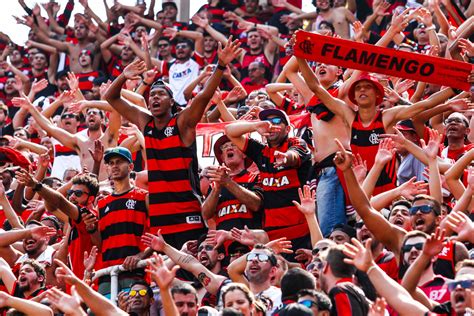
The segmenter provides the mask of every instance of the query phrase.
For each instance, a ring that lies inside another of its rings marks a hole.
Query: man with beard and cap
[[[232,262],[228,268],[228,272],[233,281],[243,283],[249,286],[249,288],[256,298],[263,296],[268,297],[272,302],[272,308],[271,312],[275,311],[281,304],[282,302],[280,289],[272,285],[272,281],[277,272],[277,258],[271,249],[261,244],[256,244],[252,250],[252,251]]]
[[[233,143],[248,157],[254,161],[259,169],[264,193],[264,219],[263,228],[268,234],[270,240],[286,237],[291,241],[293,249],[310,248],[310,238],[308,225],[305,217],[291,201],[299,201],[298,190],[306,181],[311,163],[311,155],[304,140],[300,138],[289,136],[291,128],[289,118],[283,111],[276,109],[267,109],[259,113],[260,121],[245,122],[240,121],[226,125],[226,134]],[[246,135],[252,132],[257,132],[265,137],[266,144]],[[291,258],[293,255],[283,254]]]
[[[191,104],[178,113],[175,112],[176,106],[171,88],[161,81],[155,82],[150,89],[148,104],[149,113],[121,98],[121,88],[128,78],[134,78],[146,70],[146,66],[144,62],[138,60],[127,66],[123,73],[114,81],[107,91],[105,99],[130,122],[134,123],[144,134],[147,153],[148,176],[150,205],[149,204],[150,229],[153,233],[160,229],[168,243],[179,249],[187,240],[195,240],[204,232],[204,225],[201,215],[201,207],[197,157],[196,148],[196,127],[221,80],[227,65],[235,58],[239,46],[238,41],[230,41],[223,49],[220,45],[218,52],[218,66],[207,82],[203,90],[192,100]]]
[[[107,150],[104,155],[104,160],[110,180],[113,181],[113,193],[98,201],[97,205],[99,212],[98,227],[100,236],[101,262],[100,269],[121,264],[126,271],[119,275],[119,289],[128,288],[135,281],[144,279],[145,274],[143,269],[136,269],[138,262],[149,256],[149,252],[146,251],[140,241],[140,237],[148,230],[148,191],[132,186],[130,180],[130,174],[133,169],[132,153],[124,147],[115,147]],[[99,277],[99,293],[106,295],[110,293],[110,276]]]
[[[101,110],[94,108],[89,108],[86,113],[87,132],[85,137],[78,133],[74,134],[54,125],[32,105],[30,101],[26,98],[14,98],[15,104],[24,108],[30,113],[41,128],[65,146],[75,150],[80,157],[82,166],[86,166],[89,170],[93,170],[94,164],[93,152],[92,149],[97,145],[97,141],[101,142],[105,149],[116,146],[119,134],[118,131],[121,125],[121,120],[120,116],[116,111],[112,111],[109,120],[109,125],[104,133],[102,130],[102,125],[105,119],[104,114]],[[106,179],[106,174],[105,165],[101,164],[98,176],[100,181]],[[57,177],[63,177],[60,173]]]
[[[68,237],[68,251],[71,262],[72,269],[77,276],[82,279],[84,275],[84,267],[83,256],[85,251],[89,252],[94,244],[98,246],[100,245],[97,227],[96,211],[94,209],[93,203],[98,192],[99,186],[97,179],[89,175],[85,174],[75,176],[72,180],[72,186],[67,192],[67,198],[57,191],[45,186],[30,175],[26,170],[22,169],[16,173],[16,178],[19,183],[31,188],[42,197],[45,202],[45,206],[48,211],[53,212],[59,210],[66,215],[71,226],[71,231]]]
[[[202,235],[198,243],[197,257],[187,253],[178,250],[166,242],[159,229],[156,236],[147,232],[142,238],[142,242],[157,252],[162,252],[169,257],[171,261],[178,265],[183,269],[193,274],[204,287],[207,292],[202,300],[202,305],[216,306],[221,303],[221,288],[232,281],[224,275],[222,261],[225,257],[225,251],[223,246],[216,248],[216,243],[211,243],[206,240],[206,235]]]
[[[243,229],[246,226],[251,229],[256,228],[261,228],[261,217],[260,210],[263,198],[263,191],[258,184],[258,175],[248,171],[247,168],[251,166],[252,161],[248,158],[231,142],[227,136],[223,135],[214,143],[214,152],[219,165],[217,166],[210,166],[207,171],[207,176],[212,183],[210,193],[209,191],[202,207],[202,214],[205,221],[215,217],[217,227],[215,229],[229,231],[233,228]]]
[[[380,212],[376,211],[371,205],[366,195],[361,188],[351,168],[353,156],[345,150],[340,142],[336,140],[339,145],[340,151],[336,157],[335,162],[337,167],[343,171],[351,201],[357,212],[375,238],[387,247],[387,249],[393,252],[400,264],[404,237],[408,232],[404,229],[386,220]],[[411,227],[428,234],[433,233],[440,222],[441,205],[436,199],[428,195],[422,194],[417,194],[413,200],[409,213]],[[440,274],[448,278],[454,278],[454,266],[461,261],[469,257],[466,247],[461,243],[450,240],[446,242],[442,253],[437,259],[435,265],[435,273]]]

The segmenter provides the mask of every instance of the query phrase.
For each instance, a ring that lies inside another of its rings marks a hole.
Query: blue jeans
[[[321,170],[317,176],[318,182],[316,192],[317,216],[322,233],[324,237],[328,237],[336,224],[345,224],[347,221],[345,209],[345,198],[344,191],[337,175],[335,167],[326,167]]]

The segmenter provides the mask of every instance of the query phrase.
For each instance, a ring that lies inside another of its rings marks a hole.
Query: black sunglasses
[[[70,196],[73,194],[77,197],[81,197],[84,193],[85,194],[89,195],[90,193],[85,192],[81,190],[75,190],[69,189],[71,190],[67,190],[67,195]]]
[[[202,245],[198,247],[198,252],[202,251],[204,249],[206,251],[211,251],[215,248],[211,245]]]
[[[74,114],[70,113],[66,114],[63,114],[61,117],[61,119],[64,119],[74,118],[78,117]]]
[[[433,206],[429,205],[421,205],[419,206],[414,206],[410,208],[409,213],[410,215],[414,215],[419,211],[424,214],[427,214],[434,210]]]
[[[406,244],[402,247],[402,251],[404,252],[408,252],[413,248],[417,249],[417,250],[421,251],[423,248],[424,243],[418,243],[414,244]]]

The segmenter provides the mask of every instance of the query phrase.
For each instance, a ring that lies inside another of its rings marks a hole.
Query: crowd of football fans
[[[474,221],[474,70],[463,79],[471,85],[470,92],[451,87],[450,77],[443,86],[413,80],[402,71],[401,78],[297,58],[293,53],[300,43],[296,35],[300,30],[405,52],[461,61],[471,65],[474,60],[474,0],[313,0],[313,12],[302,11],[303,0],[208,0],[189,21],[178,21],[178,5],[172,1],[138,0],[135,6],[103,0],[107,17],[99,17],[86,0],[69,0],[64,6],[52,1],[31,5],[19,0],[14,19],[31,30],[25,43],[14,43],[7,32],[0,32],[0,312],[5,315],[318,315],[471,315],[474,308]]]

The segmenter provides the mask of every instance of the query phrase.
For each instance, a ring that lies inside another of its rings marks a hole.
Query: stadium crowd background
[[[0,309],[5,315],[127,315],[471,315],[474,304],[474,233],[472,196],[474,192],[474,119],[474,71],[459,80],[470,83],[470,92],[453,87],[454,78],[446,78],[446,87],[412,80],[408,71],[400,71],[401,78],[340,67],[294,56],[305,43],[295,34],[302,30],[336,38],[412,53],[413,60],[424,60],[427,55],[473,64],[474,2],[451,0],[404,1],[358,0],[313,0],[316,10],[302,11],[302,0],[212,0],[201,6],[189,21],[178,21],[179,7],[172,1],[139,1],[135,4],[81,1],[30,3],[19,0],[13,13],[17,24],[30,30],[26,43],[17,42],[13,26],[0,33],[0,223]],[[121,264],[117,294],[113,277],[103,272]],[[96,14],[99,5],[107,14]]]

